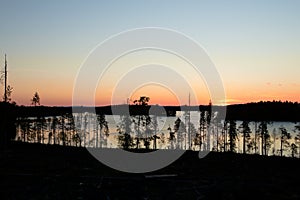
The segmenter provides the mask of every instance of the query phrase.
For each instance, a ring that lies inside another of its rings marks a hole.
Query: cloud
[[[243,101],[239,99],[228,98],[224,100],[220,100],[215,103],[217,105],[226,105],[235,104],[243,102]]]

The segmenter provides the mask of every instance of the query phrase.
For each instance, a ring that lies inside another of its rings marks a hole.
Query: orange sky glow
[[[130,5],[126,2],[95,1],[90,3],[67,1],[51,1],[47,3],[35,1],[5,1],[0,5],[4,8],[0,13],[0,72],[4,69],[4,55],[7,54],[8,68],[8,84],[14,87],[11,98],[19,105],[31,105],[31,99],[35,92],[39,93],[42,105],[49,106],[71,106],[74,87],[78,71],[94,49],[105,40],[119,33],[137,28],[152,27],[161,27],[179,32],[191,38],[203,48],[216,68],[222,80],[226,96],[225,100],[211,101],[216,105],[222,105],[275,100],[285,101],[300,102],[300,19],[300,1],[276,1],[272,2],[255,0],[246,2],[242,1],[192,1],[188,3],[181,1],[133,1]],[[191,94],[191,105],[207,105],[212,97],[204,78],[193,70],[190,64],[180,57],[164,51],[153,51],[148,49],[141,52],[137,51],[120,58],[111,64],[106,73],[95,87],[95,95],[89,97],[86,91],[81,91],[79,104],[83,106],[90,106],[93,100],[96,106],[127,103],[128,98],[132,100],[137,99],[141,96],[150,96],[150,104],[169,105],[187,105],[189,93]],[[151,78],[158,78],[169,88],[156,85],[142,85],[143,78],[150,78],[143,83],[148,83]],[[109,52],[115,52],[113,48],[98,56],[108,58]],[[0,94],[2,99],[4,92],[3,80],[0,84]],[[144,66],[138,73],[134,73],[131,68]],[[174,41],[174,44],[185,46],[179,41]],[[192,49],[190,55],[199,56]],[[125,77],[127,72],[132,72],[131,76]],[[157,66],[165,69],[157,71]],[[143,77],[139,75],[146,71]],[[84,87],[89,88],[88,83]]]

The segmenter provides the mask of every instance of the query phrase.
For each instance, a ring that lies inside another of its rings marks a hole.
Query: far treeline
[[[39,105],[39,98],[34,98],[33,106],[19,106],[15,104],[6,102],[0,103],[0,146],[5,147],[10,141],[15,140],[18,132],[18,141],[54,144],[59,144],[65,146],[71,146],[98,147],[103,145],[107,147],[108,130],[109,128],[104,116],[113,114],[122,116],[122,121],[118,126],[118,140],[119,146],[125,149],[135,148],[139,150],[142,140],[146,149],[150,149],[150,145],[153,144],[153,149],[157,149],[157,139],[161,139],[161,143],[165,143],[165,137],[163,133],[157,133],[157,125],[156,116],[163,115],[175,116],[176,111],[184,111],[186,117],[190,116],[189,111],[200,111],[199,132],[190,121],[184,122],[178,118],[174,123],[174,129],[169,124],[167,141],[168,139],[169,144],[168,148],[193,149],[236,152],[238,136],[238,133],[243,133],[243,153],[250,152],[258,153],[259,147],[258,145],[261,141],[260,150],[262,155],[267,155],[273,142],[273,154],[277,155],[278,149],[275,149],[275,145],[278,138],[273,130],[274,136],[272,142],[267,126],[269,122],[279,121],[300,122],[299,117],[299,104],[290,102],[264,102],[235,105],[231,105],[226,107],[209,105],[203,106],[169,106],[161,107],[157,105],[152,106],[140,103],[133,105],[117,105],[93,108],[91,107],[48,107]],[[289,147],[292,153],[292,158],[296,155],[299,142],[299,136],[295,136],[294,143],[290,144],[291,134],[282,126],[280,129],[281,134],[280,139],[280,148],[279,150],[281,157]],[[249,121],[255,122],[255,133],[253,137],[250,136],[251,131],[249,127]],[[223,116],[219,116],[219,111],[223,111],[227,109],[225,121]],[[97,117],[92,119],[91,114],[96,110]],[[243,122],[238,129],[236,121],[239,120]],[[94,125],[92,128],[87,124],[90,123]],[[299,124],[294,127],[299,130]],[[79,127],[74,123],[78,121]],[[76,112],[76,116],[71,114]],[[128,118],[128,114],[133,115]],[[155,133],[153,137],[151,133]],[[187,127],[185,123],[189,124]]]
[[[298,122],[300,121],[300,104],[296,102],[295,103],[291,102],[271,101],[265,102],[261,102],[223,106],[204,105],[196,106],[165,106],[161,107],[156,105],[146,105],[142,106],[138,105],[129,105],[129,115],[147,115],[153,113],[160,115],[175,116],[176,111],[208,111],[212,110],[217,112],[221,110],[226,110],[226,119],[229,120],[254,121],[275,121]],[[114,114],[119,115],[123,115],[128,113],[128,105],[119,105],[96,107],[97,108],[89,107],[59,107],[37,106],[10,106],[10,110],[9,113],[3,111],[5,110],[2,103],[1,105],[1,116],[2,115],[6,116],[14,113],[15,117],[57,116],[67,113],[78,112],[96,112],[98,114],[110,115]]]

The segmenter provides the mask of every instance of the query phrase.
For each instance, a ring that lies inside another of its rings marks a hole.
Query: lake
[[[142,117],[131,117],[124,121],[124,117],[119,115],[107,115],[103,116],[104,124],[101,129],[99,122],[99,117],[92,113],[76,113],[72,115],[58,116],[42,118],[35,118],[17,119],[17,133],[16,140],[20,140],[26,142],[33,142],[55,144],[74,146],[80,146],[100,148],[120,148],[122,141],[122,135],[126,132],[130,132],[133,144],[130,148],[169,149],[189,149],[197,151],[204,150],[224,151],[228,150],[229,140],[228,134],[229,124],[224,125],[224,120],[217,122],[213,117],[209,125],[205,124],[200,127],[200,111],[194,111],[190,112],[190,119],[187,112],[178,111],[175,116],[170,117],[162,116],[150,116],[150,121]],[[296,123],[288,122],[269,122],[267,125],[268,137],[266,150],[268,155],[280,155],[281,149],[281,128],[285,128],[292,138],[286,140],[282,147],[283,155],[290,156],[294,153],[294,156],[299,156],[297,149],[292,150],[292,143],[299,145],[299,141],[294,140],[298,132],[295,129]],[[257,153],[262,154],[262,142],[259,131],[259,126],[260,122],[249,122],[250,131],[246,149],[247,153]],[[243,121],[236,121],[236,134],[234,150],[238,153],[243,153],[243,135],[240,127]],[[174,126],[175,122],[180,117],[180,124],[179,128]],[[127,123],[127,131],[123,124]]]

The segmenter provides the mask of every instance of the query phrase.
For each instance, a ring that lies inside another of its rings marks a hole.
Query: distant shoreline
[[[206,105],[192,106],[167,106],[149,105],[145,106],[133,105],[118,105],[93,107],[83,106],[78,106],[74,107],[68,106],[14,106],[16,117],[36,117],[37,115],[42,116],[58,116],[66,113],[81,112],[96,112],[97,114],[112,115],[123,115],[128,114],[128,107],[130,115],[148,115],[151,107],[151,111],[155,110],[156,115],[169,116],[175,116],[177,111],[207,111],[212,110],[217,112],[220,111],[226,111],[226,120],[231,120],[263,121],[275,121],[296,122],[300,122],[300,104],[296,102],[260,102],[256,103],[252,103],[223,106],[210,106]],[[225,116],[220,117],[225,119]]]

